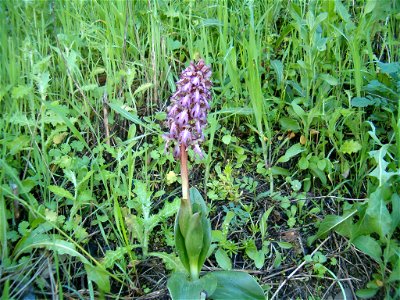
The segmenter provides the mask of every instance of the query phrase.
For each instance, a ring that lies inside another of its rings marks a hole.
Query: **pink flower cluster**
[[[204,139],[203,129],[207,123],[207,113],[210,108],[209,102],[211,99],[211,94],[210,89],[212,85],[210,78],[212,73],[210,67],[204,64],[206,63],[202,59],[195,63],[191,62],[189,66],[181,73],[180,80],[176,83],[177,89],[171,98],[171,105],[167,108],[168,116],[167,125],[170,129],[169,133],[162,136],[166,141],[165,147],[167,151],[171,142],[174,147],[173,154],[175,158],[180,158],[180,145],[184,145],[186,149],[190,146],[200,157],[204,157],[199,145]]]

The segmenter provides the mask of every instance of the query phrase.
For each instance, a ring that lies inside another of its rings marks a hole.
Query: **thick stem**
[[[180,149],[181,161],[180,159],[181,167],[181,171],[182,189],[182,199],[190,200],[189,199],[189,186],[188,167],[188,155],[186,149],[186,147],[182,144],[181,146],[180,144]]]

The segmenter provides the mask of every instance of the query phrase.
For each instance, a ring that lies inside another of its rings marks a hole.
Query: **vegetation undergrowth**
[[[174,248],[173,228],[180,197],[180,171],[171,154],[165,154],[162,134],[168,130],[165,126],[167,108],[179,74],[192,60],[203,57],[212,70],[213,93],[207,128],[204,159],[200,159],[190,150],[191,185],[196,186],[206,200],[212,227],[212,241],[203,271],[244,270],[257,278],[267,298],[320,299],[358,298],[395,299],[400,298],[400,41],[400,6],[396,0],[246,1],[5,1],[0,1],[0,16],[4,24],[0,33],[0,110],[0,293],[4,299],[107,298],[169,299],[166,284],[169,273],[183,269]]]

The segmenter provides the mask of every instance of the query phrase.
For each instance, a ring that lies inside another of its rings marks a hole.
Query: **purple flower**
[[[190,148],[202,158],[203,154],[199,144],[204,140],[203,128],[207,125],[207,114],[210,107],[209,102],[211,99],[211,94],[210,90],[212,85],[210,78],[212,73],[210,67],[205,64],[204,60],[200,59],[197,63],[191,62],[189,66],[181,73],[180,79],[176,83],[177,89],[171,98],[171,105],[167,108],[168,116],[167,125],[169,128],[169,133],[162,136],[166,141],[166,149],[171,145],[175,148],[173,152],[175,158],[180,158],[180,145],[184,145],[186,148]]]

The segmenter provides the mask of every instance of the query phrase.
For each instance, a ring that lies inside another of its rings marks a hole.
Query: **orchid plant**
[[[175,159],[180,160],[182,188],[182,196],[179,210],[175,222],[175,244],[179,258],[187,273],[174,273],[168,281],[168,286],[172,299],[224,299],[228,298],[241,299],[265,299],[263,291],[254,278],[244,271],[220,271],[210,272],[200,278],[200,272],[205,261],[208,256],[211,243],[211,224],[208,215],[206,203],[197,189],[189,187],[188,158],[188,149],[191,148],[200,158],[204,156],[200,146],[204,139],[203,129],[207,124],[207,114],[210,108],[212,83],[210,79],[212,73],[210,67],[205,64],[204,60],[200,59],[197,63],[193,62],[183,71],[177,84],[177,89],[171,98],[171,104],[168,108],[168,116],[167,125],[170,131],[163,136],[166,141],[166,152],[172,146]]]

